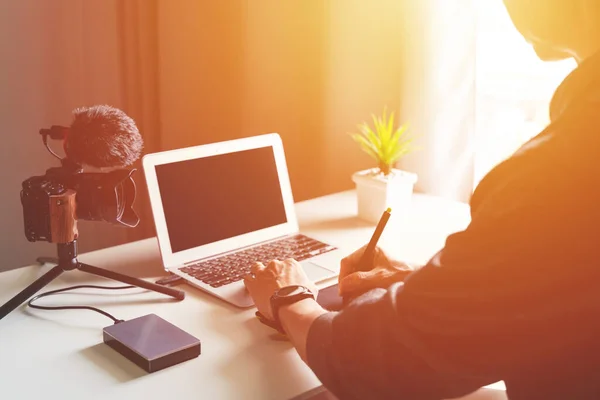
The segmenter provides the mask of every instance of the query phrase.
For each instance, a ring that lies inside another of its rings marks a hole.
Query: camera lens
[[[126,170],[122,169],[106,173],[81,173],[73,176],[73,187],[77,192],[77,215],[80,220],[101,221],[133,227],[138,226],[139,218],[132,208],[135,197],[135,184],[131,176],[135,170]]]

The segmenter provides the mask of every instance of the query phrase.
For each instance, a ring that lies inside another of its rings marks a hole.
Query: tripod
[[[49,241],[57,244],[58,259],[46,257],[39,257],[37,261],[43,263],[47,262],[58,263],[55,267],[32,283],[6,303],[0,307],[0,319],[3,318],[64,272],[76,269],[92,274],[168,295],[182,301],[185,297],[185,292],[162,286],[122,274],[79,262],[77,258],[77,231],[75,213],[75,192],[69,189],[67,193],[56,196],[50,196],[50,213],[51,237]]]

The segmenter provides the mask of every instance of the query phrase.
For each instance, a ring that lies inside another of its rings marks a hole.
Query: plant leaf
[[[399,144],[397,143],[401,143],[402,136],[406,133],[407,128],[406,125],[405,125],[398,127],[398,128],[393,134],[391,140],[392,145],[394,148]]]
[[[411,138],[406,140],[397,142],[396,146],[394,148],[392,159],[394,162],[399,160],[400,158],[414,150],[413,146],[411,145],[414,139],[415,138]]]
[[[378,117],[373,114],[372,115],[373,123],[375,131],[381,141],[382,138],[380,134],[380,126]]]
[[[386,116],[387,106],[384,112],[384,116],[382,122],[382,135],[384,143],[382,146],[383,160],[385,163],[389,163],[391,158],[393,154],[393,150],[395,143],[394,138],[392,132],[393,132],[394,112],[390,113],[389,118]]]
[[[373,157],[376,161],[379,159],[377,150],[365,137],[360,135],[361,134],[351,134],[352,138],[358,143],[362,150],[366,152],[369,156]]]
[[[392,112],[389,117],[388,123],[387,124],[386,133],[388,136],[388,137],[392,138],[393,127],[394,117],[394,112]]]
[[[381,141],[368,125],[366,123],[362,123],[364,124],[359,125],[359,129],[364,136],[372,143],[377,150],[378,153],[381,146]]]
[[[386,105],[381,116],[371,114],[373,125],[373,129],[365,122],[358,125],[359,133],[352,134],[353,139],[358,143],[362,150],[375,159],[379,165],[393,166],[401,157],[416,149],[412,144],[413,138],[405,138],[408,126],[404,124],[394,129],[395,116],[394,112],[389,113]]]

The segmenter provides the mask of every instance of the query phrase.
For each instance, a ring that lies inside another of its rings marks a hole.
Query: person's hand
[[[375,288],[383,288],[387,287],[393,283],[401,281],[414,270],[405,263],[395,260],[390,257],[380,248],[376,247],[371,268],[369,271],[357,271],[358,264],[367,246],[363,247],[346,257],[342,259],[338,281],[338,287],[340,295],[345,297],[348,296],[354,297]]]
[[[284,261],[272,260],[266,267],[261,263],[254,264],[251,269],[251,273],[244,278],[244,283],[258,310],[264,317],[270,320],[274,320],[270,302],[271,296],[279,289],[287,286],[296,285],[304,286],[311,290],[316,299],[318,292],[318,288],[309,280],[301,266],[298,262],[292,259],[288,259]]]

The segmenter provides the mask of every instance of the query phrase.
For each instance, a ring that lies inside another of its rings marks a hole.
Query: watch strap
[[[281,335],[286,335],[281,325],[278,326],[274,321],[267,318],[261,313],[258,311],[256,311],[255,315],[259,320],[262,323],[278,331]]]
[[[280,296],[279,292],[285,289],[289,289],[291,286],[281,288],[276,292],[275,292],[271,298],[271,309],[273,316],[273,321],[279,332],[284,332],[283,327],[280,321],[279,316],[279,308],[285,305],[289,305],[308,298],[315,298],[314,294],[307,287],[299,285],[293,285],[294,287],[303,289],[302,292],[291,295]]]

